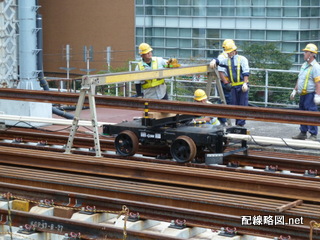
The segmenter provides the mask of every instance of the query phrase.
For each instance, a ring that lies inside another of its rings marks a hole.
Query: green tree
[[[253,44],[245,43],[241,48],[243,52],[242,54],[247,57],[249,62],[250,68],[269,69],[275,69],[288,70],[293,66],[292,56],[295,54],[289,54],[283,53],[277,48],[275,44],[271,43],[261,44]],[[281,72],[269,72],[268,79],[268,86],[270,87],[268,95],[269,102],[276,103],[290,103],[289,100],[288,95],[290,91],[285,89],[281,90],[277,89],[272,89],[272,87],[292,87],[295,85],[295,81],[297,77],[295,73]],[[252,71],[250,78],[250,84],[259,86],[251,89],[249,97],[250,101],[262,101],[264,98],[265,90],[264,88],[266,76],[266,71]]]

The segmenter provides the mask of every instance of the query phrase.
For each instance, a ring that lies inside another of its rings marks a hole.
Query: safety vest
[[[240,62],[241,58],[238,54],[238,57],[237,62],[238,60],[237,67],[237,78],[236,83],[234,80],[232,70],[231,60],[230,58],[228,59],[229,75],[231,81],[231,85],[234,86],[242,85],[243,83],[244,82],[240,82],[240,71],[241,67]]]
[[[301,92],[301,95],[306,95],[307,93],[307,88],[309,79],[310,73],[312,69],[312,66],[309,67],[311,68],[309,68],[304,82],[304,86]]]
[[[150,80],[145,80],[145,83],[141,85],[143,89],[146,89],[150,88],[155,87],[164,83],[166,81],[163,79],[152,79]],[[158,69],[158,62],[157,58],[152,58],[152,61],[151,66],[152,70],[154,70]],[[138,63],[139,69],[141,71],[145,70],[145,66],[144,68],[143,63],[142,61]]]

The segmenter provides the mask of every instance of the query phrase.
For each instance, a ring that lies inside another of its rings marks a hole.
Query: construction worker
[[[231,85],[229,81],[228,75],[226,71],[226,68],[218,66],[218,70],[220,79],[221,80],[221,84],[224,94],[226,102],[226,104],[231,104]],[[224,51],[227,44],[232,43],[234,44],[234,41],[231,39],[225,39],[222,45],[223,51],[220,55],[219,53],[218,60],[221,61],[222,59],[226,59],[228,58],[228,54]],[[225,118],[218,118],[220,122],[222,125],[226,125],[227,121],[227,119]]]
[[[220,121],[217,119],[219,118],[207,116],[203,116],[195,119],[192,121],[196,124],[207,124],[216,125],[220,125]],[[197,89],[194,93],[194,100],[197,102],[207,104],[212,104],[209,100],[208,102],[208,98],[204,90],[200,89]]]
[[[319,63],[315,60],[318,49],[315,44],[310,43],[301,51],[304,51],[304,59],[305,61],[301,67],[295,87],[290,95],[290,99],[293,100],[297,92],[300,96],[299,103],[299,110],[312,111],[318,111],[317,105],[320,105],[320,67]],[[300,124],[300,132],[297,136],[291,137],[294,139],[298,139],[303,140],[307,139],[307,131],[311,134],[308,140],[317,140],[318,128],[317,126],[311,126]]]
[[[168,99],[167,88],[166,84],[164,79],[152,79],[148,80],[135,82],[137,96],[140,97],[155,99]],[[141,57],[141,61],[137,64],[136,71],[150,70],[161,69],[166,67],[167,61],[160,57],[153,57],[152,52],[153,50],[149,44],[145,43],[141,43],[139,46],[139,53]]]
[[[238,55],[237,51],[237,47],[234,42],[228,41],[225,46],[224,51],[229,57],[226,59],[222,59],[214,58],[210,63],[210,68],[215,68],[217,65],[226,69],[227,76],[230,82],[231,86],[231,104],[233,105],[248,106],[248,101],[249,79],[250,71],[248,62],[247,58],[241,55]],[[242,127],[246,124],[245,120],[241,119],[236,119],[235,125]]]

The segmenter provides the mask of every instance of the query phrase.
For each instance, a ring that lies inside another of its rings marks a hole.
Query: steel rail
[[[235,162],[239,164],[239,166],[251,166],[263,169],[267,166],[277,166],[277,170],[286,170],[303,173],[307,170],[310,170],[320,172],[320,160],[318,156],[285,153],[265,151],[258,151],[250,149],[247,155],[239,154],[235,154],[225,157],[223,162],[226,166],[229,163]],[[31,145],[27,145],[4,142],[0,142],[1,146],[23,147],[33,149],[57,151],[49,148],[50,145],[55,145],[59,144],[64,145],[68,138],[68,133],[64,132],[58,133],[47,133],[44,135],[42,131],[16,128],[17,129],[0,130],[0,139],[5,140],[19,138],[23,139],[23,143],[33,142],[34,143],[44,141],[49,145],[45,147]],[[169,147],[144,146],[140,144],[138,153],[143,155],[155,157],[169,151]],[[74,143],[75,148],[90,148],[93,146],[93,140],[90,135],[78,133]],[[102,150],[106,151],[109,150],[115,151],[114,142],[114,137],[103,138],[102,136],[101,141]],[[108,157],[112,157],[111,154],[103,153],[103,156]],[[118,155],[117,154],[116,158],[124,158]],[[139,159],[142,161],[148,161],[145,159]],[[78,151],[81,155],[85,153]],[[135,159],[135,157],[131,157],[128,159]],[[73,153],[77,152],[77,150],[75,149]],[[232,150],[234,149],[228,149],[225,151]],[[166,161],[164,162],[168,163],[170,162]]]
[[[294,181],[290,178],[275,176],[271,176],[248,173],[233,172],[211,169],[193,168],[185,166],[159,164],[150,162],[130,161],[118,159],[106,158],[98,158],[90,156],[76,155],[69,156],[61,153],[26,149],[21,149],[6,147],[0,147],[0,162],[4,164],[12,164],[24,166],[31,166],[49,169],[77,172],[130,179],[158,182],[169,184],[177,184],[192,187],[196,187],[254,194],[269,196],[283,197],[290,199],[299,199],[319,202],[320,190],[320,185],[318,181],[303,179],[296,179]]]
[[[50,172],[11,168],[6,167],[5,170],[9,171],[12,179],[6,179],[0,184],[0,189],[13,193],[14,195],[31,196],[34,201],[36,197],[45,197],[52,199],[65,205],[72,197],[72,202],[77,202],[79,206],[93,205],[100,209],[119,209],[119,205],[124,204],[133,212],[138,211],[142,219],[152,219],[161,220],[169,222],[173,219],[186,219],[188,226],[197,226],[211,228],[217,228],[229,226],[236,227],[241,234],[255,234],[267,236],[283,235],[284,234],[297,237],[296,239],[303,239],[308,233],[308,222],[313,219],[318,219],[319,206],[305,203],[296,208],[279,213],[276,209],[280,206],[288,203],[287,201],[230,194],[209,191],[197,190],[188,190],[183,188],[163,186],[154,184],[150,185],[143,183],[122,181],[109,179],[84,176],[79,179],[79,175],[69,174],[63,174],[63,178],[59,174]],[[252,226],[241,225],[241,216],[253,216],[264,215],[271,216],[280,214],[286,217],[286,221],[289,217],[294,218],[304,218],[303,225],[296,226],[292,225],[262,226]],[[11,184],[4,183],[4,181],[19,182],[20,186],[10,183]],[[112,189],[118,189],[116,192]]]
[[[211,104],[209,105],[178,101],[167,101],[150,99],[130,98],[130,102],[126,97],[114,97],[97,95],[95,98],[96,107],[124,109],[143,110],[146,100],[149,104],[149,111],[196,115],[203,115],[232,118],[238,118],[257,121],[261,121],[285,123],[297,124],[320,125],[320,112],[316,112],[295,110],[275,109],[259,107],[250,107],[216,104]],[[15,89],[10,89],[0,88],[0,98],[5,99],[31,101],[39,102],[58,103],[63,104],[76,105],[80,94],[74,93],[61,93],[46,91],[25,90]],[[89,105],[87,98],[84,105]]]

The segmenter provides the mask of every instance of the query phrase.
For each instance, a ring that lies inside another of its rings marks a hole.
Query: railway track
[[[304,178],[305,176],[314,177],[317,181],[317,176],[320,171],[320,156],[288,153],[253,150],[249,149],[248,154],[238,153],[225,157],[222,166],[230,166],[229,171],[234,171],[251,172],[249,166],[259,170],[269,170],[267,171],[260,171],[260,174],[265,175],[276,174],[281,176],[283,172],[290,172],[294,173],[296,178]],[[10,146],[20,148],[26,148],[51,151],[64,152],[64,146],[68,139],[68,133],[64,132],[43,134],[42,130],[33,130],[21,128],[15,128],[8,130],[0,130],[0,146]],[[114,138],[110,136],[103,136],[101,139],[101,146],[104,157],[127,159],[161,163],[178,165],[170,159],[170,151],[169,147],[163,146],[146,146],[140,145],[138,154],[150,157],[154,159],[137,157],[123,157],[115,155]],[[72,152],[79,154],[94,155],[90,150],[93,145],[93,141],[92,136],[87,133],[79,133],[75,139],[75,150]],[[195,162],[190,164],[186,163],[186,167],[190,165],[215,169],[221,168],[217,166],[203,166],[203,164],[197,165]]]
[[[169,222],[174,218],[185,219],[188,227],[204,227],[217,230],[221,227],[236,227],[239,234],[251,234],[265,236],[289,235],[295,239],[306,239],[309,233],[309,221],[318,220],[318,215],[320,208],[319,204],[303,202],[294,208],[287,207],[293,202],[287,199],[248,196],[236,193],[228,193],[210,190],[186,188],[181,186],[171,186],[160,184],[132,181],[79,174],[57,172],[26,168],[6,166],[1,166],[1,180],[0,189],[7,192],[11,192],[15,196],[29,198],[34,201],[45,198],[54,200],[56,204],[65,206],[73,198],[72,202],[78,203],[78,208],[89,203],[101,210],[113,210],[121,208],[121,204],[125,204],[133,212],[139,212],[141,219],[152,219]],[[241,220],[243,216],[263,216],[276,217],[283,216],[285,223],[290,219],[302,219],[301,224],[297,225],[284,224],[272,226],[264,225],[244,225]],[[17,211],[13,214],[22,214]],[[6,214],[3,210],[0,214]]]

